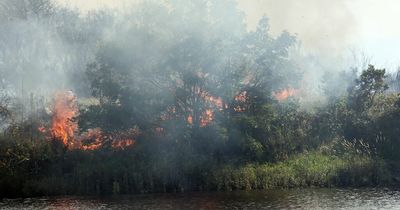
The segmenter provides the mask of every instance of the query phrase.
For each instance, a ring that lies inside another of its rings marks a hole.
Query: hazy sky
[[[400,64],[400,26],[397,24],[400,19],[400,1],[396,0],[239,0],[239,6],[246,12],[249,29],[253,29],[261,16],[265,14],[269,17],[272,33],[276,34],[284,30],[297,34],[302,42],[302,46],[310,53],[322,54],[328,56],[337,56],[343,53],[351,50],[362,51],[372,57],[372,62],[378,65],[393,69]],[[138,0],[57,0],[63,4],[78,8],[84,13],[93,9],[98,9],[104,7],[112,7],[117,8],[123,5],[131,3]]]

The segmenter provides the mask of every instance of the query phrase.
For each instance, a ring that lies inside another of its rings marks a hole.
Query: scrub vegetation
[[[14,0],[0,2],[0,197],[11,197],[53,195],[93,195],[220,190],[242,190],[305,187],[399,186],[400,177],[400,113],[399,78],[371,65],[356,69],[344,69],[327,75],[318,87],[324,93],[313,99],[311,104],[304,63],[312,61],[298,51],[300,39],[286,31],[276,36],[270,35],[267,17],[262,18],[255,30],[247,31],[244,16],[233,0],[210,1],[192,0],[145,1],[123,12],[103,10],[84,15],[46,0]]]

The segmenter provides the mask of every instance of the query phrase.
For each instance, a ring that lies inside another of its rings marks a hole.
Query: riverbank
[[[263,189],[289,188],[296,187],[328,187],[351,186],[355,187],[366,186],[388,186],[391,182],[391,174],[387,166],[383,160],[364,155],[347,155],[340,157],[335,155],[325,154],[319,151],[314,151],[293,156],[286,161],[270,164],[248,164],[240,167],[226,166],[219,170],[213,173],[211,184],[216,190],[240,190]]]
[[[23,144],[10,147],[9,151],[15,151],[19,148],[33,148],[20,160],[9,159],[17,164],[0,167],[0,197],[21,197],[67,195],[106,195],[201,191],[224,191],[264,189],[276,189],[322,187],[361,187],[394,186],[398,184],[395,164],[389,164],[377,156],[360,150],[347,141],[333,141],[314,150],[295,154],[283,160],[275,162],[248,162],[235,160],[216,162],[214,157],[192,153],[183,153],[175,152],[176,156],[163,156],[158,153],[140,153],[140,146],[121,151],[115,151],[101,150],[97,151],[65,150],[54,150],[55,146],[45,143],[37,144],[33,147]],[[163,149],[168,150],[173,149],[165,147]]]

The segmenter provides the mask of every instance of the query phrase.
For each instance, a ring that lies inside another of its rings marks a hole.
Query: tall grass
[[[382,160],[365,155],[356,155],[358,154],[346,155],[341,157],[330,154],[325,154],[320,151],[315,151],[296,155],[285,161],[271,164],[249,164],[237,167],[233,166],[226,166],[220,169],[215,170],[209,181],[209,186],[218,190],[240,190],[263,189],[281,188],[302,187],[322,187],[345,186],[368,186],[385,185],[389,183],[390,179],[390,173]]]

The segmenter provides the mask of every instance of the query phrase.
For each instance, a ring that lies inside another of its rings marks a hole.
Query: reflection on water
[[[400,191],[385,189],[368,189],[300,189],[282,190],[238,192],[184,193],[176,194],[158,194],[138,195],[95,197],[79,197],[73,196],[32,198],[20,199],[4,199],[0,201],[0,209],[110,209],[212,209],[400,209]]]

